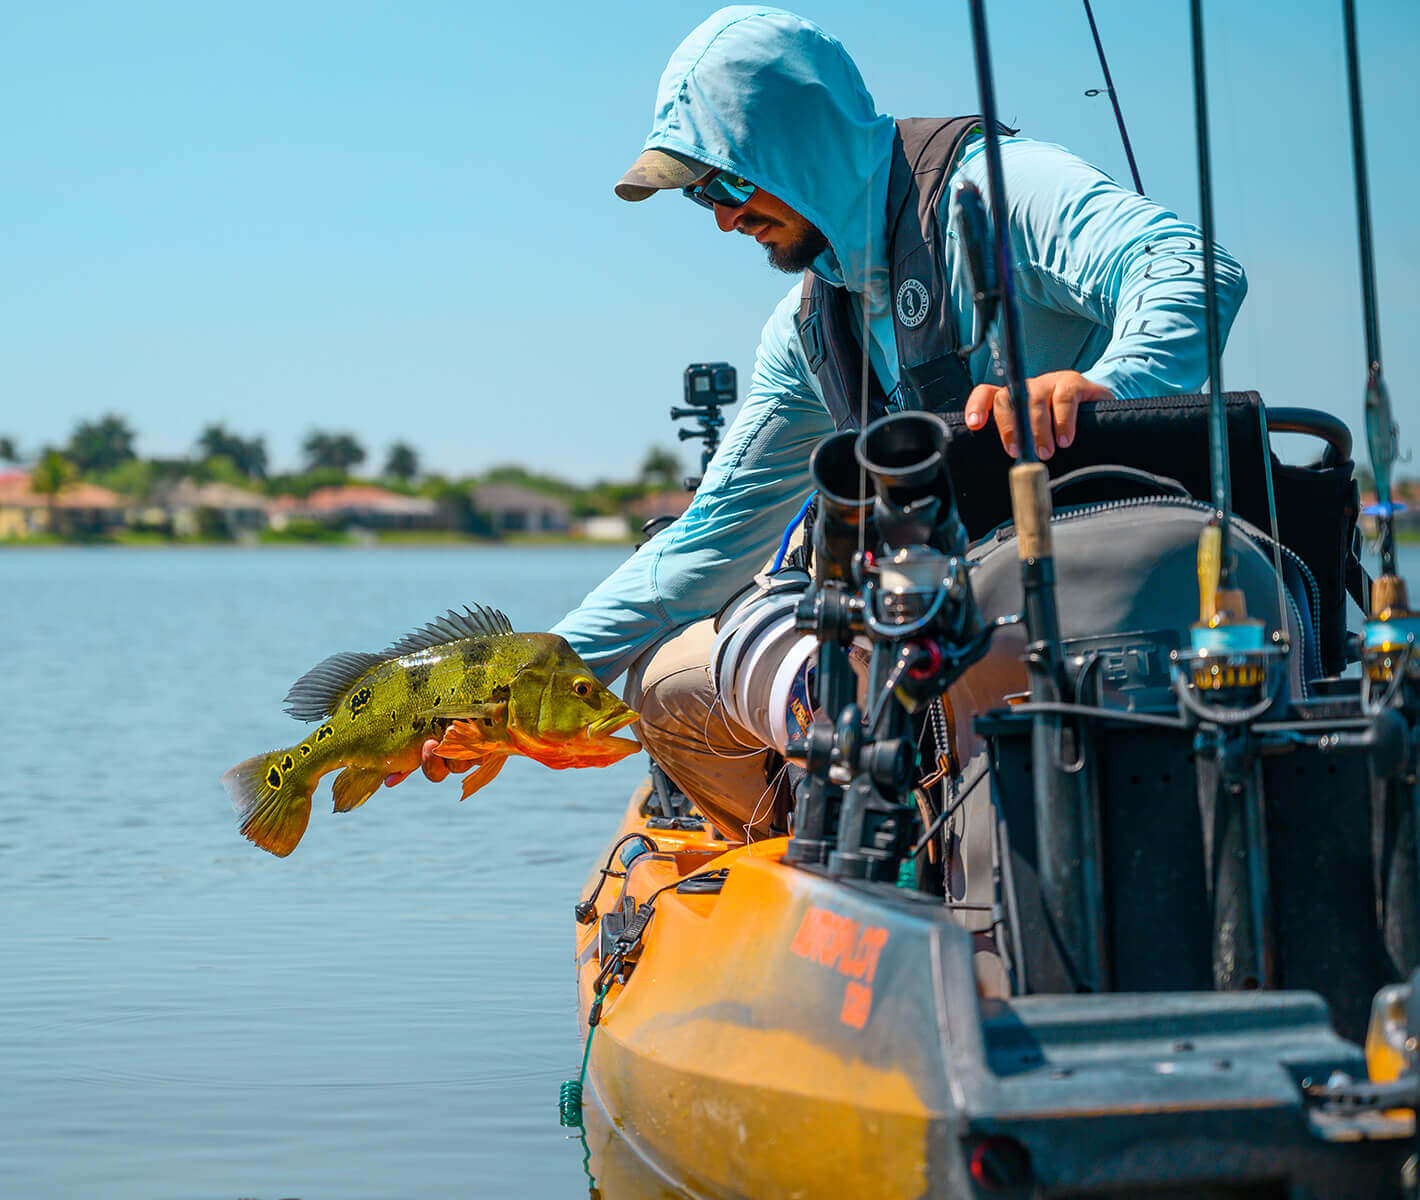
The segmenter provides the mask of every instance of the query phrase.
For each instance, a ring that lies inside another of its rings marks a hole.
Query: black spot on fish
[[[352,716],[359,714],[368,703],[371,697],[371,690],[367,687],[363,687],[352,695],[349,701],[349,706]]]
[[[427,683],[432,669],[429,663],[421,663],[409,668],[407,675],[411,690],[421,690]]]
[[[294,767],[294,759],[288,752],[281,762],[280,766],[283,773],[288,772]]]
[[[317,732],[314,739],[317,743],[333,735],[333,727],[329,725],[323,725]]]
[[[437,707],[441,702],[441,696],[435,695],[433,702],[433,706]]]
[[[298,748],[303,758],[309,756],[312,752],[311,747],[307,744],[303,744]]]
[[[493,647],[490,641],[486,639],[477,639],[466,642],[461,651],[461,657],[466,666],[475,666],[484,664],[490,659]]]
[[[266,780],[269,786],[274,789],[278,789],[281,785],[282,777],[281,773],[277,766],[273,765],[267,773]]]

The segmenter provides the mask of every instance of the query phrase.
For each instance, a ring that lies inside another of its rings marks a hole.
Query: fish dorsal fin
[[[342,697],[360,677],[373,667],[387,660],[387,655],[356,652],[342,652],[330,656],[309,671],[293,684],[285,699],[285,711],[296,719],[304,721],[318,721],[334,714]]]
[[[385,652],[385,657],[393,658],[468,638],[480,638],[505,635],[513,632],[511,624],[502,612],[476,605],[471,609],[466,607],[462,613],[452,610],[394,643]]]

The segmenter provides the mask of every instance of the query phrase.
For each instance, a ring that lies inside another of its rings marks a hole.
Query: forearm
[[[617,677],[645,650],[673,630],[712,614],[761,566],[811,487],[806,467],[811,449],[833,428],[819,401],[792,372],[785,374],[780,346],[762,347],[750,389],[687,512],[633,555],[555,627],[605,683]]]
[[[1204,273],[1200,236],[1191,227],[1179,221],[1180,231],[1154,241],[1133,261],[1121,285],[1109,343],[1086,377],[1110,388],[1120,398],[1200,390],[1208,375]],[[1218,334],[1220,345],[1225,342],[1246,292],[1246,280],[1240,265],[1222,247],[1215,247]]]

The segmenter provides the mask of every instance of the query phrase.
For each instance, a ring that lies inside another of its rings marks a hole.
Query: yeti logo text
[[[924,284],[916,278],[908,278],[899,287],[896,297],[896,310],[899,321],[906,327],[915,328],[927,317],[928,293]]]

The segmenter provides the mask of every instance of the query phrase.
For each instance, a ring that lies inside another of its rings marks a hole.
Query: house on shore
[[[587,516],[574,523],[573,531],[589,541],[604,542],[619,542],[628,540],[631,535],[630,524],[625,516],[619,514]]]
[[[498,536],[524,534],[562,534],[571,530],[571,506],[559,498],[512,483],[488,483],[475,488],[471,494],[475,510],[485,517],[492,532]]]
[[[294,519],[312,520],[336,528],[360,528],[370,530],[429,530],[441,527],[442,522],[437,501],[424,497],[412,497],[370,485],[343,485],[315,489],[306,498],[280,497],[269,505],[271,527],[279,531]]]
[[[79,482],[68,485],[53,497],[31,491],[29,473],[24,471],[0,472],[0,539],[22,538],[47,533],[63,536],[102,536],[122,528],[126,522],[127,501],[116,493],[91,483]]]
[[[237,538],[258,534],[268,526],[268,500],[262,494],[221,482],[198,483],[185,478],[178,481],[140,515],[144,524],[166,523],[172,534],[181,537],[197,536]]]

